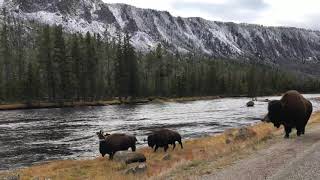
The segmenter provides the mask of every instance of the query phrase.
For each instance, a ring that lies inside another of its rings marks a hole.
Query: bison
[[[313,110],[311,102],[303,97],[299,92],[295,91],[287,91],[280,100],[270,101],[268,107],[268,112],[267,116],[262,120],[266,122],[273,123],[275,127],[279,128],[282,125],[284,125],[285,131],[285,138],[289,138],[289,135],[294,127],[297,129],[297,136],[301,136],[301,134],[305,134],[305,128],[311,115]]]
[[[148,136],[148,145],[149,147],[154,148],[155,146],[154,152],[156,152],[159,147],[163,147],[165,152],[166,152],[169,147],[169,144],[173,145],[173,149],[175,149],[177,141],[180,145],[182,150],[183,149],[183,145],[181,139],[181,135],[178,133],[177,132],[166,129],[158,129],[160,130],[153,131],[153,133],[152,134]]]
[[[137,140],[135,136],[131,136],[123,134],[108,134],[104,135],[102,131],[101,131],[97,133],[97,134],[99,138],[99,150],[103,158],[106,154],[109,154],[109,159],[112,160],[114,155],[117,151],[127,151],[130,147],[134,153],[136,149],[136,142]]]

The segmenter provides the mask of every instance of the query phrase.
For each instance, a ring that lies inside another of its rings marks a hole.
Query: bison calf
[[[109,154],[109,159],[111,159],[112,160],[115,153],[119,151],[127,151],[130,147],[134,153],[135,149],[136,151],[136,142],[137,140],[135,136],[130,136],[123,134],[115,134],[109,135],[111,134],[104,135],[102,131],[101,131],[97,133],[97,134],[99,138],[99,150],[103,158],[106,154]]]
[[[292,128],[296,128],[298,136],[305,133],[305,128],[311,115],[313,110],[311,102],[303,97],[303,96],[296,91],[287,91],[280,100],[277,100],[269,102],[268,111],[267,115],[263,121],[273,123],[275,127],[279,128],[282,125],[284,125],[285,131],[285,138],[289,138],[289,134],[292,132]]]
[[[165,152],[166,152],[169,147],[169,144],[173,145],[173,149],[175,149],[176,145],[175,143],[178,142],[183,150],[183,147],[181,139],[181,135],[178,133],[177,132],[166,129],[161,129],[159,130],[153,131],[153,133],[152,134],[148,136],[148,146],[152,148],[154,148],[155,146],[154,152],[156,152],[159,147],[163,147]]]

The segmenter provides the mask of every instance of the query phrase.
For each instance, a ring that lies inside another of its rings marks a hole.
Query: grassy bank
[[[220,168],[231,163],[242,156],[255,150],[263,145],[268,140],[275,140],[282,138],[282,130],[275,129],[272,125],[262,123],[247,128],[237,129],[231,129],[219,135],[186,141],[184,150],[177,147],[175,151],[169,150],[170,160],[162,160],[165,154],[162,150],[157,153],[153,153],[151,149],[147,148],[142,148],[137,151],[146,154],[148,170],[145,173],[136,175],[125,175],[123,170],[127,169],[127,165],[122,164],[110,161],[105,158],[97,158],[93,160],[73,160],[57,161],[31,167],[11,172],[4,172],[0,173],[0,177],[13,176],[18,176],[22,179],[43,179],[47,178],[54,179],[111,179],[119,180],[156,178],[154,179],[166,179],[170,177],[174,177],[174,179],[184,179],[193,175],[200,175],[210,173],[216,168]],[[308,127],[311,128],[313,123],[320,122],[320,114],[319,112],[312,115],[312,122]]]
[[[10,103],[0,104],[0,110],[8,110],[29,109],[33,109],[54,108],[74,107],[93,106],[106,106],[111,105],[130,104],[134,104],[149,103],[156,102],[154,103],[175,102],[184,102],[189,101],[206,100],[217,99],[221,97],[217,96],[206,96],[204,97],[192,97],[170,98],[161,98],[157,97],[143,98],[131,100],[124,100],[120,101],[119,99],[108,100],[104,101],[99,101],[87,102],[83,101],[75,102],[60,102],[54,103],[44,102],[22,103]]]
[[[140,175],[124,175],[122,171],[126,169],[126,165],[117,163],[110,161],[105,158],[99,158],[92,160],[78,160],[58,161],[32,167],[16,171],[15,174],[19,174],[22,179],[32,179],[38,177],[42,178],[47,177],[54,179],[121,179],[119,180],[143,178],[144,179],[157,176],[164,173],[177,168],[181,166],[191,164],[198,161],[202,161],[213,160],[221,156],[224,156],[230,153],[252,145],[270,138],[273,130],[271,126],[264,124],[261,124],[248,128],[251,135],[248,138],[244,137],[244,139],[238,136],[238,129],[229,130],[223,134],[215,136],[192,140],[184,142],[185,149],[176,148],[176,151],[169,150],[170,160],[161,160],[165,154],[162,149],[157,153],[153,153],[151,149],[147,148],[142,148],[137,151],[144,153],[147,158],[147,164],[148,168],[147,172]]]
[[[41,179],[48,177],[52,179],[114,179],[118,180],[133,179],[145,179],[153,177],[163,176],[178,169],[191,168],[200,162],[213,161],[223,156],[227,156],[232,153],[240,151],[245,148],[249,147],[262,142],[272,137],[274,129],[272,126],[265,124],[259,124],[248,128],[248,136],[240,137],[238,129],[229,130],[220,135],[192,140],[184,142],[185,149],[176,148],[176,151],[169,150],[170,160],[164,160],[162,159],[165,154],[162,150],[157,153],[153,153],[151,149],[147,148],[142,148],[137,151],[146,154],[148,170],[144,173],[139,175],[124,175],[123,171],[127,168],[126,165],[110,161],[105,158],[99,158],[92,160],[71,160],[51,162],[46,164],[38,165],[12,172],[9,174],[19,174],[21,179],[33,179],[38,177]]]

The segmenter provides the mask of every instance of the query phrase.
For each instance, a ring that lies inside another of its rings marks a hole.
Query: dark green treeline
[[[169,53],[160,45],[154,50],[146,54],[136,52],[130,43],[130,35],[119,35],[115,38],[103,38],[98,34],[65,34],[61,26],[52,27],[39,25],[25,26],[21,21],[5,15],[0,31],[0,102],[20,102],[43,101],[57,102],[70,101],[93,101],[111,99],[115,97],[148,97],[152,96],[171,97],[220,95],[247,95],[252,96],[272,94],[294,89],[304,92],[319,92],[320,88],[319,80],[310,76],[283,71],[277,68],[231,60],[218,60],[199,55],[181,55],[177,53]]]

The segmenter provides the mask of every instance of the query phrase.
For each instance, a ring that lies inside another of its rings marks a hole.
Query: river
[[[137,105],[122,105],[98,107],[65,108],[28,110],[0,111],[0,170],[6,170],[24,167],[39,163],[55,160],[93,158],[99,156],[98,149],[98,139],[95,133],[101,130],[110,133],[118,132],[132,134],[137,136],[140,146],[145,145],[144,139],[151,130],[158,128],[168,128],[179,131],[184,139],[197,138],[223,132],[225,129],[250,125],[257,123],[267,112],[267,102],[256,102],[255,107],[251,108],[245,107],[250,98],[223,98],[225,99],[208,100],[179,103],[152,103]],[[320,96],[319,94],[310,94],[304,96],[312,101],[315,111],[320,110],[320,101],[313,99]],[[259,100],[270,99],[280,99],[280,97],[260,97]]]

